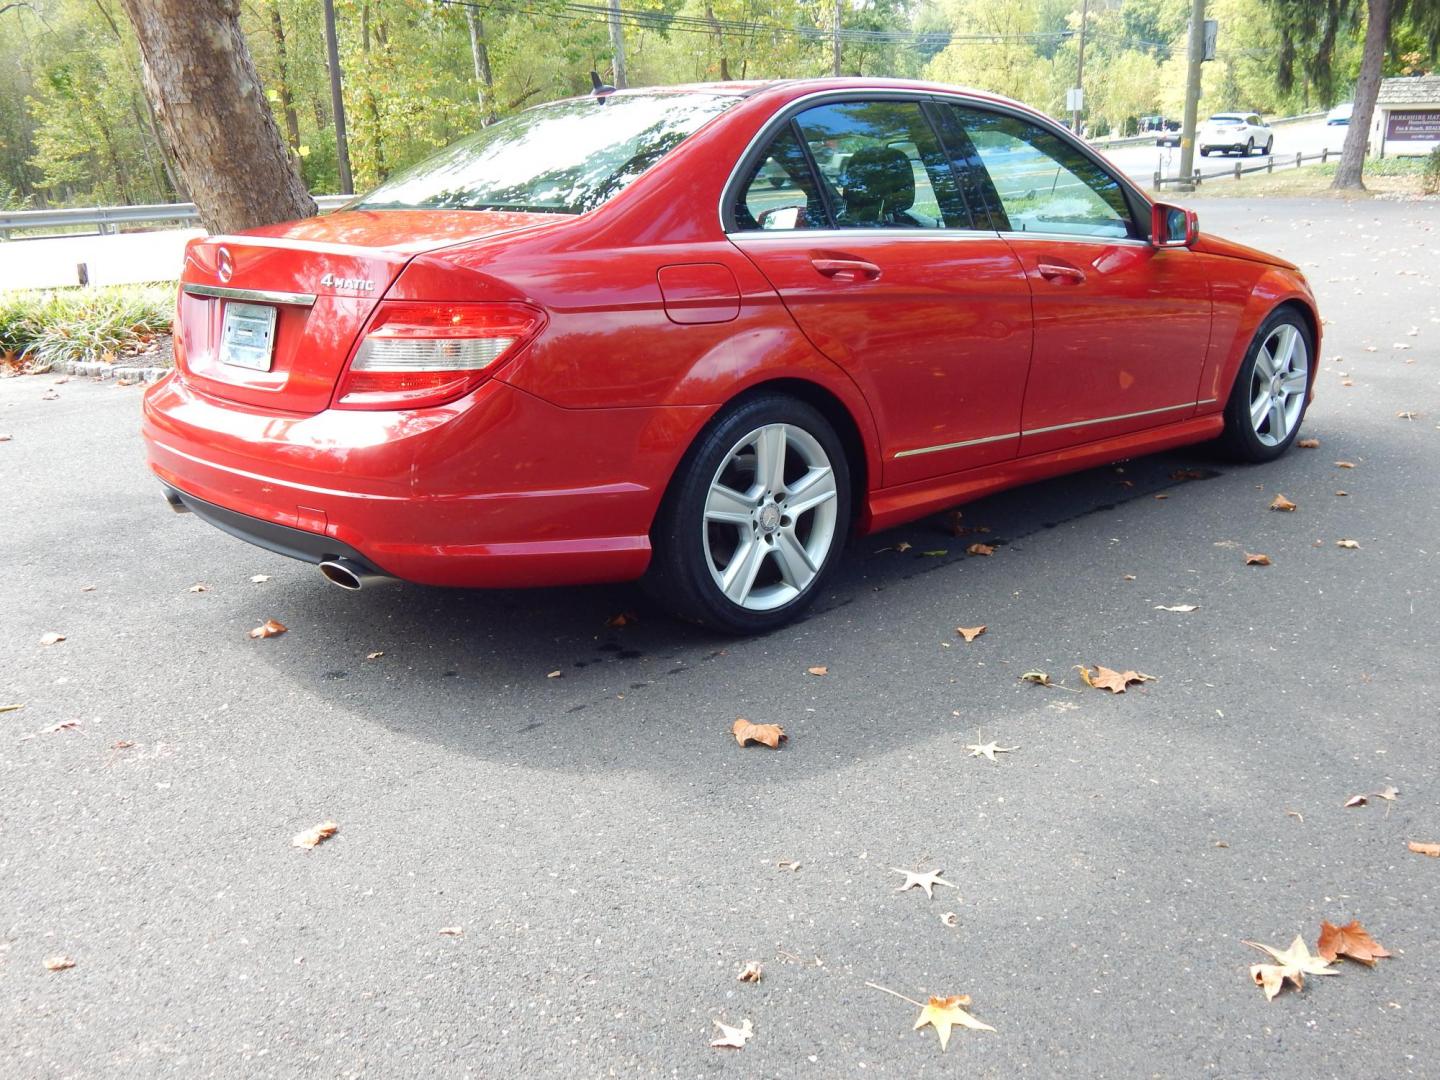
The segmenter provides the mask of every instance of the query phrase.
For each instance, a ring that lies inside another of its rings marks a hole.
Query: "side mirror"
[[[1199,236],[1198,217],[1195,211],[1166,203],[1155,203],[1152,207],[1152,216],[1150,242],[1156,248],[1188,247],[1194,244]]]
[[[782,206],[764,210],[757,216],[757,223],[762,230],[793,230],[799,228],[801,223],[800,218],[802,207],[798,206]]]

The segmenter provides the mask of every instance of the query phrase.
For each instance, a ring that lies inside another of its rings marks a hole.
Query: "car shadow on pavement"
[[[1204,450],[1150,456],[1017,489],[966,505],[959,518],[947,513],[851,542],[837,576],[804,621],[761,637],[740,640],[677,622],[649,602],[635,585],[475,592],[392,584],[347,595],[320,582],[297,589],[287,623],[304,648],[267,653],[279,677],[365,720],[442,744],[456,752],[562,770],[636,767],[637,763],[693,768],[694,738],[709,741],[738,715],[769,719],[841,712],[859,704],[832,680],[806,676],[807,668],[843,654],[847,673],[883,686],[890,675],[873,656],[867,634],[890,634],[898,601],[884,593],[919,587],[927,593],[1008,592],[1025,586],[1026,563],[1006,559],[1006,547],[1137,500],[1164,498],[1180,485],[1222,475]],[[993,545],[997,558],[966,555],[969,544]]]

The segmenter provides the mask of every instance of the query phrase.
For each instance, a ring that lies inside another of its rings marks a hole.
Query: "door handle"
[[[868,261],[858,259],[812,258],[811,262],[816,271],[827,277],[843,280],[876,280],[881,274],[881,267]]]
[[[1037,271],[1041,277],[1051,281],[1066,281],[1078,284],[1085,281],[1086,276],[1083,270],[1065,263],[1039,262],[1037,266]]]

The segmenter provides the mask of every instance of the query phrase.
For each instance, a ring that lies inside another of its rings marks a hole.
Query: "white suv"
[[[1212,151],[1241,153],[1248,156],[1257,149],[1268,155],[1273,147],[1273,131],[1257,113],[1220,113],[1213,115],[1201,125],[1197,140],[1202,156],[1208,156]]]

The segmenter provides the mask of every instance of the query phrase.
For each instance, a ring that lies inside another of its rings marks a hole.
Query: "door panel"
[[[1008,245],[995,234],[870,235],[848,230],[779,236],[754,233],[734,238],[775,287],[799,326],[815,346],[850,373],[872,404],[885,460],[883,484],[889,486],[1013,458],[1018,450],[1022,399],[1031,351],[1031,305],[1021,264]],[[836,264],[868,264],[873,270],[831,271]]]

